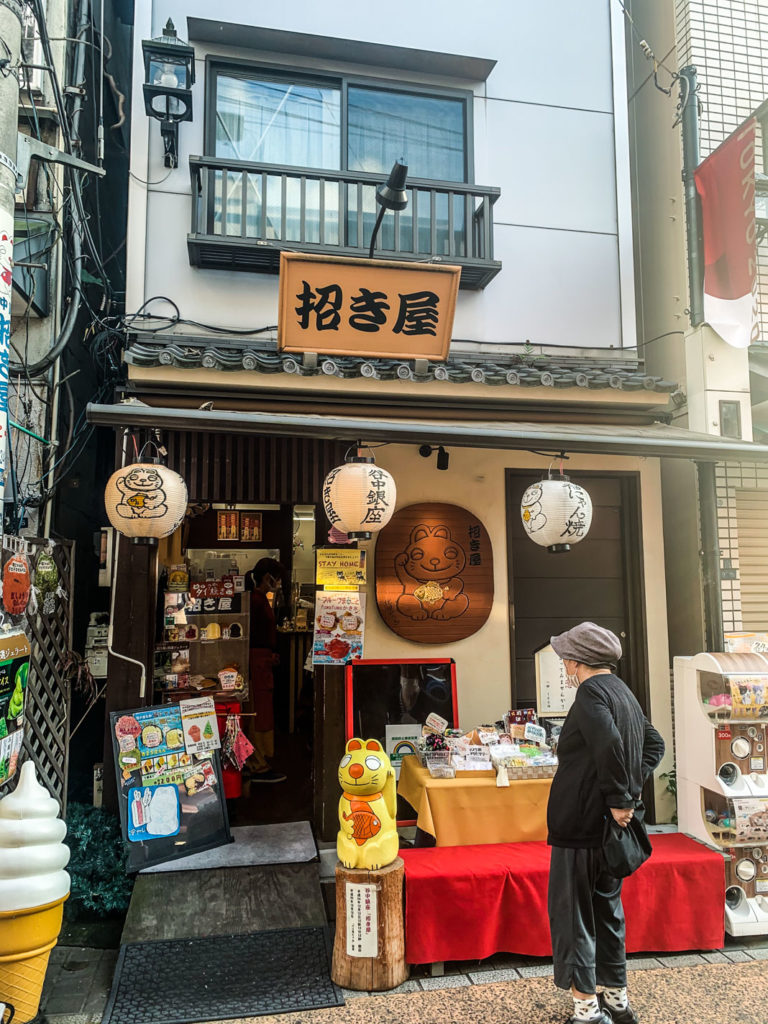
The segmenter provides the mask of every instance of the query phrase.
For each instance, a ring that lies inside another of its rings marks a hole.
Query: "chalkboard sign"
[[[453,729],[458,727],[455,662],[451,659],[366,660],[349,662],[346,669],[346,727],[347,737],[377,738],[383,745],[386,741],[386,725],[421,726],[432,712],[446,720]]]

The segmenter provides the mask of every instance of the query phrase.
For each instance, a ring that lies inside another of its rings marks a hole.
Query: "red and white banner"
[[[695,171],[695,184],[701,200],[704,256],[704,319],[729,344],[738,348],[747,348],[758,336],[756,288],[757,284],[755,200],[755,119],[750,119],[715,150]]]

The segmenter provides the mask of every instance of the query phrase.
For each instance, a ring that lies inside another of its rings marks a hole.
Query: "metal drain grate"
[[[327,927],[278,930],[195,939],[132,943],[121,948],[109,1000],[101,1024],[192,1024],[196,1022],[283,1013],[344,1005],[341,991],[330,979],[330,940]]]

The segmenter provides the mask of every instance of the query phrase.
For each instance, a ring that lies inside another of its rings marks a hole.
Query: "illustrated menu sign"
[[[316,558],[316,585],[332,589],[337,587],[360,586],[366,584],[366,550],[351,548],[322,548],[317,551]]]
[[[28,638],[21,631],[0,637],[0,786],[4,785],[15,775],[23,739],[26,698],[30,663],[30,648]]]
[[[346,883],[346,952],[349,957],[378,957],[377,885]]]
[[[216,711],[213,697],[203,697],[197,699],[183,700],[179,703],[184,737],[184,744],[187,753],[200,755],[215,749],[219,749],[221,745],[216,718]]]
[[[278,350],[286,352],[368,356],[376,358],[395,358],[445,360],[449,349],[461,270],[458,266],[414,264],[410,262],[327,256],[281,252],[278,321]]]
[[[363,652],[364,620],[364,608],[361,596],[358,592],[332,591],[323,591],[316,594],[312,661],[314,665],[325,665],[342,664],[362,658]]]
[[[214,749],[197,751],[195,741],[191,740],[192,751],[185,748],[185,723],[180,706],[172,703],[110,714],[121,823],[128,846],[127,871],[133,871],[227,843],[231,840],[222,783],[219,753]],[[199,716],[194,721],[206,723],[209,719]]]
[[[493,555],[490,538],[482,522],[474,514],[459,506],[437,503],[422,503],[399,509],[377,536],[375,559],[376,595],[379,611],[384,621],[399,636],[418,643],[440,645],[464,639],[476,633],[488,620],[494,596]]]
[[[561,716],[567,713],[576,698],[577,689],[568,685],[563,661],[555,652],[551,645],[547,644],[534,654],[535,664],[537,699],[537,712],[540,717]]]

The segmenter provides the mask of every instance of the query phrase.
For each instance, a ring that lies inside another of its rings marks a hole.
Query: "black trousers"
[[[572,986],[584,994],[595,993],[597,985],[620,988],[626,986],[625,920],[621,897],[622,880],[614,878],[604,870],[601,849],[572,849],[552,847],[549,881],[548,905],[554,964],[554,980],[557,987],[568,989]]]

